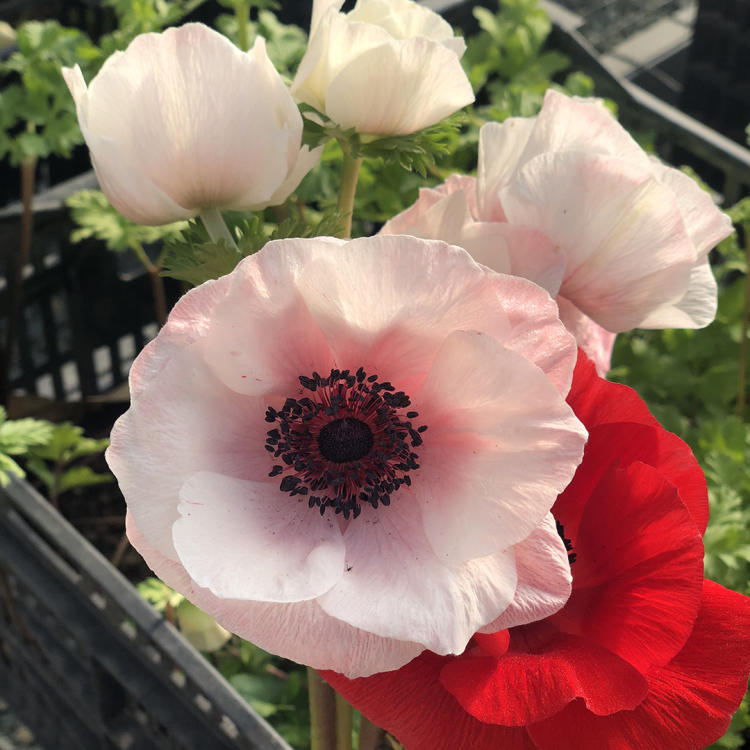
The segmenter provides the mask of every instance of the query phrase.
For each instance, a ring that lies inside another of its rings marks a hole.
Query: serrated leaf
[[[7,486],[10,481],[11,475],[21,478],[25,477],[25,473],[21,467],[10,457],[0,452],[0,486]]]
[[[53,426],[50,422],[30,418],[7,420],[4,408],[0,420],[0,452],[13,455],[21,455],[27,452],[31,447],[40,446],[48,442],[51,438]]]
[[[78,228],[73,230],[70,236],[71,242],[76,243],[89,238],[95,238],[104,242],[109,250],[120,252],[137,245],[141,246],[160,241],[169,241],[179,237],[181,232],[188,227],[188,222],[182,221],[156,227],[138,225],[122,216],[110,203],[103,192],[95,190],[83,190],[72,195],[65,201]]]

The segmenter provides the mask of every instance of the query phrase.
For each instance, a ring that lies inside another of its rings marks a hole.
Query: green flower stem
[[[750,325],[750,233],[750,225],[744,225],[746,262],[747,266],[745,277],[745,294],[739,353],[738,398],[736,407],[738,416],[744,420],[744,416],[746,401],[747,377],[748,349],[748,337]]]
[[[349,148],[346,144],[342,143],[343,157],[342,174],[337,207],[343,216],[344,224],[338,236],[345,239],[351,237],[351,229],[354,200],[359,172],[363,159],[362,157],[353,157]]]
[[[336,714],[336,730],[337,750],[352,750],[352,741],[353,711],[352,706],[339,694],[335,692]]]
[[[375,750],[382,740],[383,736],[383,730],[378,727],[363,715],[361,715],[359,734],[359,741],[358,750]]]
[[[237,23],[237,33],[238,45],[242,51],[248,51],[249,47],[249,28],[250,4],[248,0],[235,0],[235,15]]]
[[[310,712],[311,744],[311,750],[336,750],[336,702],[333,689],[324,681],[316,671],[309,667],[307,669]]]
[[[199,216],[211,240],[215,243],[222,239],[226,240],[230,247],[237,249],[236,244],[227,227],[223,219],[219,210],[215,208],[208,208],[200,212]]]

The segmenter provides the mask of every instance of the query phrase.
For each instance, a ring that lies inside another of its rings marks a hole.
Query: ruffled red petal
[[[426,651],[399,670],[351,680],[333,672],[321,672],[322,676],[343,696],[374,723],[390,732],[409,750],[537,750],[525,729],[493,725],[480,722],[464,711],[455,699],[440,685],[439,674],[444,665],[454,657],[441,657]]]
[[[657,748],[661,750],[700,750],[722,736],[747,689],[747,677],[750,670],[750,599],[710,581],[704,581],[703,603],[690,638],[680,653],[667,666],[654,668],[648,673],[649,695],[635,710],[619,712],[610,716],[597,716],[585,709],[582,701],[575,701],[555,717],[529,727],[529,731],[541,750],[632,750],[636,748]]]

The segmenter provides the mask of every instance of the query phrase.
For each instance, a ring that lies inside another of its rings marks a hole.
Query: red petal
[[[647,699],[636,709],[604,717],[596,716],[585,709],[581,701],[577,701],[553,718],[532,726],[529,730],[541,750],[632,750],[636,748],[657,748],[661,750],[700,750],[723,735],[747,688],[747,680],[750,669],[750,599],[705,580],[703,604],[692,634],[682,651],[667,666],[655,668],[647,675],[650,693]]]
[[[441,685],[439,679],[440,670],[451,658],[425,652],[404,667],[396,671],[378,674],[371,677],[349,680],[334,672],[321,672],[322,676],[345,698],[374,723],[390,732],[409,750],[516,750],[537,750],[525,729],[497,726],[483,723],[471,717]]]
[[[558,498],[553,508],[553,514],[564,525],[566,537],[572,539],[577,537],[578,524],[594,489],[606,472],[614,465],[624,468],[633,463],[640,462],[653,467],[676,487],[682,500],[690,512],[701,534],[705,532],[708,519],[708,502],[707,489],[704,475],[688,446],[676,436],[661,429],[633,423],[616,423],[592,427],[586,424],[589,435],[582,462],[570,484]]]
[[[646,697],[647,685],[645,678],[629,664],[605,649],[575,636],[556,634],[539,653],[510,652],[498,660],[488,657],[455,659],[446,663],[441,673],[441,681],[469,713],[483,721],[512,726],[522,726],[556,714],[577,697],[584,697],[590,710],[600,715],[636,707]]]
[[[486,655],[498,658],[502,656],[507,652],[510,641],[510,634],[508,629],[489,634],[477,633],[473,636],[473,640]]]
[[[574,545],[577,557],[573,567],[573,594],[566,607],[548,621],[565,629],[588,637],[617,654],[644,673],[653,665],[664,665],[685,645],[700,607],[703,570],[703,544],[694,522],[673,486],[651,467],[637,463],[625,469],[610,470],[594,491],[584,513]]]
[[[570,391],[566,400],[586,427],[617,422],[635,422],[652,426],[658,426],[658,422],[650,413],[647,406],[634,390],[626,386],[610,382],[598,376],[594,365],[580,349]]]

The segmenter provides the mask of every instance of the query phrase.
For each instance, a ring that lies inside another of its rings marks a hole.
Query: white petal
[[[582,456],[587,433],[561,395],[542,372],[519,355],[476,331],[451,333],[439,351],[422,390],[414,398],[414,406],[428,430],[418,451],[421,468],[411,485],[422,509],[426,535],[440,560],[458,562],[508,548],[526,538],[542,520],[561,491],[568,485]]]
[[[190,24],[158,34],[138,35],[125,52],[112,54],[93,81],[88,90],[87,125],[92,136],[115,143],[122,160],[185,210],[194,214],[203,207],[236,205],[242,195],[249,205],[256,205],[270,197],[288,175],[290,145],[299,148],[303,121],[287,89],[267,57],[263,40],[259,38],[251,52],[243,53],[221,35],[200,24]],[[120,176],[112,156],[99,156],[100,143],[88,142],[103,185],[116,184]],[[232,94],[242,90],[242,97]]]
[[[503,189],[501,199],[510,223],[538,228],[558,245],[567,258],[566,272],[560,292],[597,323],[614,332],[637,327],[653,309],[682,297],[687,287],[691,268],[696,260],[695,250],[686,233],[675,195],[653,177],[649,165],[641,166],[618,159],[578,152],[544,154],[533,159],[521,168],[515,181]]]
[[[526,539],[514,547],[517,568],[518,582],[513,602],[495,621],[480,629],[480,632],[489,633],[542,620],[560,610],[570,597],[572,579],[568,555],[562,540],[557,532],[555,521],[551,514],[547,514],[539,527]]]
[[[521,156],[534,126],[534,118],[510,117],[502,123],[487,123],[480,128],[477,181],[478,217],[484,221],[505,221],[506,217],[500,202],[499,193],[500,189],[510,182],[519,166]]]
[[[414,642],[383,638],[357,629],[324,613],[315,600],[282,604],[221,599],[192,581],[180,563],[167,558],[148,543],[128,513],[126,520],[127,533],[131,542],[154,572],[171,587],[182,593],[199,607],[216,618],[224,627],[268,651],[317,669],[332,669],[352,678],[371,675],[376,672],[394,670],[404,665],[424,650],[423,646]]]
[[[90,151],[92,161],[100,186],[116,209],[132,221],[146,225],[158,225],[192,217],[193,213],[178,204],[133,165],[116,140],[91,132],[88,123],[89,96],[80,68],[77,64],[74,68],[63,68],[63,75],[76,104],[77,114],[82,133]]]
[[[361,53],[332,78],[326,92],[325,111],[331,119],[345,128],[354,127],[358,132],[372,134],[409,134],[435,123],[475,100],[472,89],[456,55],[439,43],[422,38],[393,41]],[[397,87],[390,84],[394,81],[398,81]]]
[[[246,481],[210,472],[200,472],[190,476],[180,490],[180,519],[173,525],[173,542],[180,560],[194,581],[219,597],[274,602],[292,602],[316,598],[336,584],[344,571],[344,544],[340,529],[335,519],[324,517],[308,507],[307,503],[282,493],[275,483]]]
[[[705,257],[691,269],[689,287],[684,297],[671,305],[666,305],[651,312],[640,324],[642,328],[702,328],[710,324],[715,318],[717,307],[717,285],[708,258]]]
[[[680,208],[687,232],[695,248],[699,258],[703,257],[722,240],[731,234],[733,229],[730,217],[719,210],[707,192],[699,187],[693,179],[676,169],[663,164],[654,157],[651,162],[651,166],[657,178],[661,183],[670,187],[678,198]]]
[[[543,106],[537,118],[520,160],[522,164],[540,154],[553,152],[580,151],[623,158],[641,166],[646,166],[649,160],[645,153],[628,132],[622,127],[600,99],[569,97],[550,88],[546,93]]]
[[[346,571],[341,581],[318,600],[324,611],[355,626],[384,637],[413,640],[438,653],[461,653],[475,631],[506,608],[511,601],[516,587],[514,554],[497,554],[453,566],[446,565],[435,555],[425,537],[418,506],[407,492],[398,492],[388,508],[364,508],[362,514],[348,526],[344,536],[347,548]]]

